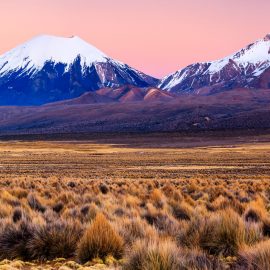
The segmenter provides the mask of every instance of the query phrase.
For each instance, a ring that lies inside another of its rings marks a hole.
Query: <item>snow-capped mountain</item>
[[[112,59],[99,50],[78,37],[67,38],[44,35],[35,38],[0,56],[0,105],[37,105],[60,100],[77,97],[88,91],[94,91],[104,87],[118,87],[127,84],[131,84],[135,86],[142,87],[153,86],[157,84],[158,80],[147,75],[132,68],[127,65]]]
[[[198,63],[191,65],[172,74],[166,77],[160,82],[159,87],[165,90],[177,93],[213,93],[225,90],[239,87],[258,88],[270,88],[270,33],[265,38],[258,40],[239,51],[231,55],[220,60],[210,62]]]

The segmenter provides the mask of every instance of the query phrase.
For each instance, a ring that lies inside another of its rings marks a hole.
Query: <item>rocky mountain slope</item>
[[[253,88],[270,88],[270,33],[267,36],[251,44],[232,55],[216,61],[200,63],[196,63],[178,71],[164,78],[158,86],[163,89],[175,93],[185,93],[208,94],[215,93],[230,89],[242,87]]]

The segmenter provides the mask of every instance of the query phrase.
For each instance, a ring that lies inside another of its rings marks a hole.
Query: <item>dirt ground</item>
[[[94,140],[88,141],[62,141],[0,141],[0,178],[4,179],[15,177],[39,177],[43,178],[52,177],[68,178],[109,179],[182,179],[193,177],[213,179],[257,179],[270,177],[270,136],[253,137],[248,139],[239,137],[214,140],[210,138],[168,138],[160,136],[151,138],[123,138],[122,143],[120,138]]]

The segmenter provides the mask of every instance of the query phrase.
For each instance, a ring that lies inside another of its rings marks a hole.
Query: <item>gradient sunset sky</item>
[[[219,59],[266,35],[270,30],[270,0],[265,0],[3,0],[0,0],[0,34],[1,38],[0,47],[0,54],[39,34],[47,34],[65,36],[77,35],[112,57],[128,64],[142,71],[157,77],[161,77],[194,62]]]

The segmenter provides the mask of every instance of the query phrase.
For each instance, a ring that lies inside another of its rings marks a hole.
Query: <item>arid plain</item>
[[[140,270],[215,269],[269,269],[270,243],[270,159],[270,135],[228,136],[190,136],[164,133],[164,134],[97,136],[90,138],[59,138],[52,140],[48,138],[21,138],[3,139],[0,143],[0,250],[1,257],[0,269],[113,269]]]

